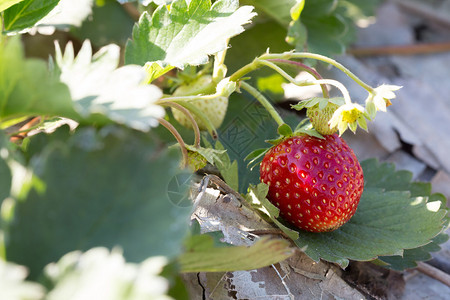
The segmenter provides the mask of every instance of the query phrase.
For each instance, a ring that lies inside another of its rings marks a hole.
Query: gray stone
[[[448,204],[450,204],[450,175],[447,173],[443,171],[438,171],[438,172],[431,181],[432,185],[432,192],[435,193],[441,193],[445,195],[448,200]]]
[[[400,45],[411,44],[414,40],[413,32],[408,22],[408,18],[401,12],[398,6],[394,3],[387,1],[384,4],[380,6],[377,12],[377,19],[373,24],[365,28],[361,28],[359,31],[358,38],[356,45],[370,46],[391,45]]]

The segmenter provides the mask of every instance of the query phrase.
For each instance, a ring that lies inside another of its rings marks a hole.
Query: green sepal
[[[260,159],[264,157],[264,155],[268,152],[270,148],[260,148],[262,149],[258,149],[252,152],[243,159],[246,160],[250,160],[250,161],[247,166],[251,170],[257,165],[259,164]]]
[[[294,135],[304,135],[304,134],[315,137],[320,139],[324,139],[324,136],[314,129],[312,125],[309,121],[308,119],[305,119],[301,121],[295,130],[293,134]]]
[[[284,123],[278,127],[277,132],[281,135],[285,137],[288,137],[293,135],[293,133],[292,129],[288,124]]]

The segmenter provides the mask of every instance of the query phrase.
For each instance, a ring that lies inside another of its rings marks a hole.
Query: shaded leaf
[[[166,5],[159,6],[152,16],[145,12],[141,16],[139,21],[133,29],[133,40],[129,41],[126,48],[125,60],[127,64],[136,64],[143,65],[149,62],[158,62],[163,69],[169,66],[181,68],[188,64],[193,65],[200,65],[208,62],[208,56],[226,49],[228,39],[244,31],[242,25],[249,23],[251,18],[256,14],[252,12],[253,7],[247,6],[239,7],[239,2],[235,0],[220,0],[211,5],[211,0],[193,0],[188,3],[184,0],[175,0],[170,7],[170,12]]]
[[[21,44],[19,37],[12,37],[5,43],[0,44],[0,116],[2,120],[32,115],[46,115],[61,116],[73,119],[79,119],[79,116],[74,109],[67,86],[60,82],[59,79],[48,71],[47,64],[43,61],[32,59],[26,59],[24,55],[24,50]]]
[[[179,254],[184,237],[187,232],[191,210],[189,206],[178,207],[169,196],[169,184],[174,177],[179,175],[179,151],[175,149],[168,150],[147,134],[115,127],[106,127],[99,131],[89,128],[79,129],[72,135],[64,126],[49,136],[42,134],[33,137],[28,149],[31,160],[30,165],[45,187],[42,191],[31,190],[25,198],[16,204],[12,222],[7,226],[6,239],[6,257],[10,260],[26,265],[30,269],[32,278],[36,278],[46,264],[57,259],[67,252],[75,250],[85,250],[99,246],[111,248],[117,246],[123,248],[125,258],[131,262],[140,262],[150,256],[163,255],[171,258]],[[178,193],[187,192],[187,186],[179,188]],[[46,145],[43,149],[39,145]]]
[[[85,18],[81,26],[73,27],[71,28],[70,32],[81,41],[90,40],[94,48],[98,49],[98,48],[112,44],[116,44],[123,48],[130,37],[133,26],[135,22],[128,12],[117,1],[113,0],[102,0],[102,5],[94,4],[91,15],[87,18]],[[66,0],[77,4],[78,8],[76,9],[80,9],[78,1]],[[81,13],[78,13],[76,17],[80,17]]]
[[[218,155],[217,154],[215,158],[214,164],[218,169],[225,181],[233,190],[238,191],[239,186],[238,173],[238,165],[237,161],[231,161],[230,157],[224,147],[220,141],[216,141],[215,145],[216,153],[220,153],[216,151],[225,151]]]
[[[2,201],[10,195],[11,187],[11,182],[12,178],[11,175],[11,171],[6,161],[7,157],[8,150],[7,143],[8,143],[7,139],[1,131],[0,134],[0,206],[1,208]]]

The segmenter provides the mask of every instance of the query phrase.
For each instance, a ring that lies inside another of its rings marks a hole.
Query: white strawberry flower
[[[332,117],[329,122],[331,128],[337,127],[339,131],[339,135],[342,135],[349,127],[354,133],[359,123],[361,128],[367,130],[367,125],[364,114],[364,107],[358,104],[352,103],[348,103],[339,107],[334,113]]]
[[[375,105],[377,111],[379,110],[385,112],[387,106],[391,105],[391,101],[390,100],[395,98],[396,96],[394,92],[395,91],[399,90],[403,86],[391,85],[384,85],[384,84],[374,89],[372,98],[369,98]]]

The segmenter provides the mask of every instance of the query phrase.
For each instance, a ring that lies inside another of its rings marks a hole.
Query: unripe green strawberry
[[[222,124],[228,107],[228,97],[221,97],[223,96],[210,99],[199,99],[190,101],[190,103],[200,110],[211,122],[214,127],[217,128]],[[203,75],[186,85],[182,85],[176,89],[173,95],[176,96],[184,96],[207,95],[214,94],[216,91],[216,84],[210,75]],[[179,123],[188,128],[192,128],[192,125],[189,119],[182,113],[178,110],[172,108],[172,112],[175,118]],[[198,125],[200,130],[206,130],[207,126],[193,114],[193,116]]]
[[[339,127],[335,126],[331,127],[329,123],[332,118],[334,113],[340,106],[344,104],[344,98],[325,98],[315,97],[310,99],[304,100],[291,107],[297,110],[307,109],[307,115],[311,123],[316,131],[323,135],[330,135],[336,133]]]
[[[336,126],[332,128],[330,127],[329,123],[334,113],[339,107],[339,106],[333,103],[329,102],[324,109],[320,109],[319,104],[316,105],[307,109],[307,115],[312,124],[316,131],[323,135],[329,135],[334,134],[338,130]]]
[[[280,209],[280,214],[284,219],[300,229],[313,232],[323,232],[335,230],[344,224],[354,215],[363,191],[364,183],[363,171],[357,159],[352,150],[341,137],[334,135],[327,135],[322,139],[306,135],[294,136],[286,139],[270,149],[265,155],[260,165],[260,175],[261,181],[269,186],[267,199]]]

